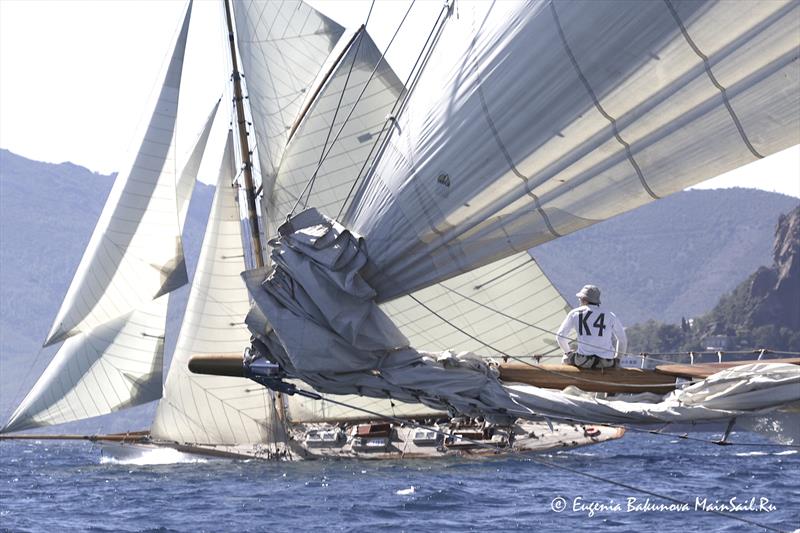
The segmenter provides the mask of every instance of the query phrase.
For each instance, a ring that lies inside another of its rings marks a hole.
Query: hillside
[[[775,232],[773,262],[772,266],[759,268],[730,292],[724,295],[710,312],[690,322],[680,326],[652,321],[629,328],[630,350],[634,352],[669,352],[707,349],[711,347],[727,350],[764,348],[774,350],[800,351],[800,205],[790,213],[779,217]]]
[[[797,198],[751,189],[685,191],[530,250],[549,277],[571,304],[574,300],[573,295],[583,284],[592,283],[602,288],[606,301],[627,326],[651,319],[668,322],[678,322],[684,317],[698,316],[710,310],[722,294],[731,290],[755,270],[772,262],[773,231],[778,217],[798,205]]]

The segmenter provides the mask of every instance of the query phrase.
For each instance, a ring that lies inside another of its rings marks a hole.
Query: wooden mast
[[[251,245],[256,269],[264,266],[263,250],[261,241],[260,228],[256,206],[256,195],[252,172],[252,157],[249,147],[248,133],[246,128],[241,81],[241,77],[238,67],[231,9],[229,0],[224,0],[226,21],[228,34],[230,54],[232,65],[232,75],[237,122],[237,128],[243,168],[243,177],[246,196],[247,210],[247,216],[249,224]],[[284,401],[281,393],[275,393],[276,406],[279,420],[285,424],[286,422]]]

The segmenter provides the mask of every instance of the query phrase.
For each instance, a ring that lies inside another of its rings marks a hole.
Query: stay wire
[[[460,440],[487,449],[516,456],[547,467],[557,469],[615,486],[668,501],[682,506],[690,504],[677,498],[629,484],[586,472],[527,454],[521,451],[502,447],[495,444],[480,442],[461,435]],[[403,425],[409,425],[418,429],[428,430],[448,438],[453,435],[435,427],[427,426],[411,420],[402,419],[335,400],[314,392],[298,389],[297,393],[306,397],[331,403]],[[786,531],[742,517],[711,509],[705,509],[701,511],[780,533],[786,533]]]
[[[343,87],[340,96],[323,149],[320,155],[320,159],[312,175],[298,197],[288,217],[289,219],[294,213],[303,198],[307,194],[306,206],[310,199],[312,190],[318,173],[339,137],[346,126],[355,109],[363,96],[376,71],[384,59],[386,52],[393,42],[394,38],[390,41],[370,75],[358,96],[353,103],[350,110],[329,147],[326,147],[334,126],[352,71],[358,55],[375,2],[375,0],[372,0],[362,31],[360,33],[353,58]]]
[[[345,209],[370,160],[373,153],[380,143],[388,123],[393,123],[396,119],[396,111],[399,106],[403,106],[402,102],[406,101],[411,94],[411,90],[415,84],[411,82],[415,76],[418,78],[421,72],[416,70],[424,56],[427,60],[432,50],[428,50],[428,46],[434,36],[439,34],[443,25],[440,23],[443,15],[449,12],[449,6],[445,4],[439,14],[425,41],[419,54],[404,84],[404,89],[396,100],[390,112],[390,116],[384,123],[363,164],[356,177],[353,181],[336,217],[337,220],[340,220]],[[412,8],[416,0],[412,0],[410,5],[393,36],[392,41],[399,32]],[[388,141],[388,137],[382,141],[384,142]]]

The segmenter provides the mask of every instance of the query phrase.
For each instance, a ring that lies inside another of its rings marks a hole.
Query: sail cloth
[[[496,358],[508,356],[523,357],[536,356],[561,358],[561,354],[551,332],[557,330],[570,308],[565,300],[528,253],[524,252],[385,303],[380,306],[409,340],[412,346],[427,351],[469,351]]]
[[[164,338],[168,296],[163,296],[128,314],[117,318],[87,332],[68,338],[63,344],[34,386],[14,412],[2,432],[8,432],[74,421],[110,413],[124,408],[157,400],[161,395]]]
[[[387,117],[403,91],[403,85],[388,64],[382,60],[380,52],[367,32],[362,27],[355,34],[325,79],[314,99],[300,117],[283,154],[278,172],[271,193],[263,196],[263,210],[267,236],[272,237],[296,204],[301,211],[307,205],[313,206],[334,219],[342,209],[349,192],[361,169],[370,163],[374,157],[373,148],[378,141]],[[306,188],[313,176],[313,184]]]
[[[368,262],[365,240],[310,208],[289,220],[280,230],[280,238],[272,241],[274,269],[265,277],[265,268],[245,272],[243,276],[255,303],[246,320],[250,331],[268,347],[267,357],[279,363],[291,376],[301,379],[322,393],[351,394],[421,403],[436,409],[506,421],[516,418],[534,418],[542,414],[610,423],[628,422],[641,424],[691,420],[700,421],[719,419],[774,408],[800,400],[800,369],[792,365],[763,364],[715,375],[653,405],[599,400],[525,386],[509,386],[499,382],[497,371],[474,353],[423,352],[410,347],[407,339],[375,303],[376,292],[358,273]]]
[[[174,135],[183,60],[191,12],[191,2],[188,7],[152,114],[139,149],[130,168],[117,177],[96,227],[44,345],[50,346],[76,334],[84,333],[142,307],[150,301],[187,283],[188,279],[185,266],[177,208]]]
[[[270,194],[289,135],[304,103],[312,95],[308,92],[320,70],[345,29],[299,0],[287,0],[280,2],[235,1],[233,6],[237,35],[237,42],[242,61],[248,100],[255,130],[262,183],[266,195]]]
[[[153,438],[185,443],[234,445],[267,441],[273,424],[273,406],[268,390],[238,378],[194,375],[187,368],[189,358],[194,354],[232,352],[239,351],[249,344],[249,332],[241,321],[249,307],[247,291],[241,282],[240,273],[245,269],[240,231],[239,213],[232,187],[234,173],[233,140],[230,132],[218,176],[216,190],[183,322],[164,389],[151,430]]]
[[[460,2],[446,23],[436,48],[371,175],[362,184],[342,223],[367,238],[371,263],[364,276],[378,293],[378,302],[391,299],[577,230],[800,142],[800,88],[797,23],[800,7],[798,2],[717,2],[550,0],[525,2]]]

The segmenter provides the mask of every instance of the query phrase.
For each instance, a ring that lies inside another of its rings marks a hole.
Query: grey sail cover
[[[652,404],[598,400],[530,387],[502,384],[495,369],[471,352],[423,352],[410,347],[407,339],[375,303],[376,291],[358,274],[368,261],[365,240],[310,208],[294,217],[281,228],[281,237],[272,242],[274,267],[265,277],[265,268],[243,273],[255,303],[246,320],[250,331],[266,345],[270,359],[278,362],[292,377],[299,378],[323,393],[351,394],[421,403],[436,409],[506,421],[544,415],[597,422],[649,424],[684,421],[706,421],[762,412],[800,400],[800,369],[793,365],[759,364],[718,374]]]
[[[597,0],[547,0],[524,2],[460,2],[446,23],[432,56],[375,167],[341,223],[367,238],[371,264],[364,274],[382,302],[529,248],[631,209],[800,142],[799,2],[764,2],[742,1],[712,2]]]

